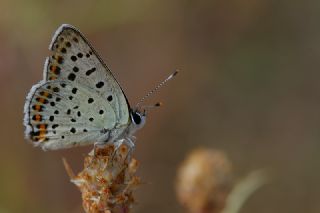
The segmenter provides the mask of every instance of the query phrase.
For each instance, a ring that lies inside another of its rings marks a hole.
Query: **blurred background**
[[[83,158],[93,147],[88,147],[46,152],[32,146],[24,140],[23,109],[25,98],[31,87],[41,79],[44,60],[49,53],[48,48],[52,35],[61,24],[68,23],[77,27],[85,34],[116,76],[132,105],[136,103],[143,95],[177,68],[181,70],[180,74],[146,102],[151,103],[162,101],[164,106],[150,112],[146,127],[139,132],[134,155],[140,162],[139,174],[146,184],[140,186],[136,194],[137,204],[132,212],[184,212],[176,200],[174,188],[177,167],[191,149],[202,147],[216,148],[224,151],[232,161],[235,175],[240,177],[255,169],[269,168],[276,177],[271,184],[260,189],[245,205],[242,212],[253,213],[287,212],[294,213],[308,212],[313,213],[320,212],[320,168],[320,110],[320,59],[320,1],[221,0],[203,1],[181,0],[172,1],[162,0],[140,0],[46,1],[0,0],[0,73],[1,117],[0,132],[2,136],[0,154],[0,212],[14,213],[19,212],[82,212],[80,192],[70,181],[61,162],[63,156],[77,172],[82,168]]]

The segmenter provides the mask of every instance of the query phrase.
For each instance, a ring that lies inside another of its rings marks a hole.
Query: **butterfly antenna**
[[[136,105],[137,108],[139,108],[140,104],[144,102],[145,100],[146,99],[160,88],[170,80],[178,74],[178,70],[174,70],[176,71],[174,72],[168,77],[160,83],[153,89],[148,92]],[[158,103],[153,106],[159,106],[162,104]]]

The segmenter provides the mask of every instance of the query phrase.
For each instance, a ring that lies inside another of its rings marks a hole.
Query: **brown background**
[[[47,49],[53,33],[61,23],[69,23],[79,28],[88,38],[116,76],[132,105],[151,88],[178,67],[181,71],[179,76],[151,98],[147,102],[163,101],[165,106],[150,113],[146,127],[137,134],[138,138],[135,155],[141,163],[139,174],[147,184],[141,186],[136,195],[138,202],[133,212],[184,212],[175,199],[174,188],[174,179],[177,167],[186,154],[195,147],[206,146],[224,150],[234,163],[236,177],[240,177],[255,169],[266,168],[272,170],[275,176],[273,183],[261,189],[246,204],[242,212],[250,213],[257,212],[261,213],[280,212],[299,213],[303,212],[314,213],[320,212],[320,171],[319,167],[320,133],[320,27],[320,1],[230,0],[195,1],[189,0],[107,0],[79,1],[1,0],[0,5],[0,78],[1,116],[0,133],[2,137],[0,152],[0,212],[82,212],[79,192],[69,181],[60,158],[65,157],[77,171],[82,167],[82,158],[92,147],[77,148],[63,151],[45,152],[33,147],[24,140],[22,120],[25,97],[32,85],[41,79],[44,60],[49,53]]]

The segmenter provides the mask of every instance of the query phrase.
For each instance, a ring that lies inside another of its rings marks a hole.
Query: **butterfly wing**
[[[110,102],[116,114],[117,120],[120,124],[124,124],[128,122],[129,114],[129,107],[125,96],[121,88],[109,69],[107,67],[94,49],[83,35],[75,28],[73,26],[65,24],[58,28],[49,47],[49,49],[53,51],[53,55],[47,58],[44,69],[44,80],[52,80],[61,79],[71,81],[91,88],[101,95],[106,100],[113,100]]]
[[[64,81],[49,81],[35,85],[30,93],[31,97],[29,97],[30,102],[28,107],[29,113],[26,118],[28,125],[27,133],[29,138],[37,145],[41,146],[45,149],[53,149],[66,148],[74,146],[83,145],[97,140],[105,135],[105,130],[114,128],[117,121],[114,111],[110,110],[111,108],[110,104],[103,99],[100,95],[90,90],[90,88],[82,87],[72,82]]]
[[[108,131],[117,128],[123,128],[127,126],[129,121],[129,107],[125,96],[121,88],[109,70],[88,42],[80,32],[70,25],[62,25],[57,31],[53,38],[50,48],[53,52],[52,56],[46,59],[44,71],[44,80],[38,84],[33,86],[27,98],[24,111],[25,113],[24,123],[26,127],[26,136],[33,141],[35,145],[39,145],[44,149],[55,149],[66,148],[91,143],[103,139],[108,139]]]

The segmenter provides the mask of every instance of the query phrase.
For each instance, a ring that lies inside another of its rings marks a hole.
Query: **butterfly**
[[[43,80],[33,86],[27,96],[24,108],[24,117],[25,135],[35,146],[39,146],[44,150],[55,150],[96,143],[101,144],[124,140],[131,146],[134,146],[133,141],[133,133],[144,126],[146,119],[146,112],[139,107],[132,109],[122,89],[112,73],[88,41],[79,30],[72,26],[67,24],[63,24],[58,28],[53,37],[49,49],[53,54],[45,60],[43,75]],[[158,87],[175,75],[175,72],[171,77],[162,82]]]

